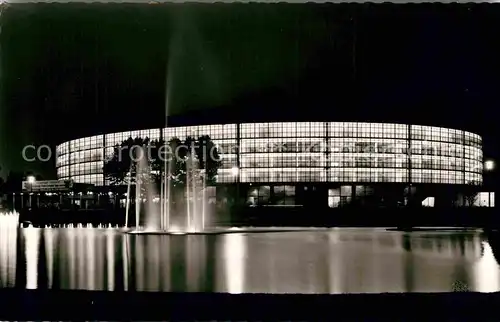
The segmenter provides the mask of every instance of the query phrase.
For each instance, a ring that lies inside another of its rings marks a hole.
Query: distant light
[[[27,182],[30,183],[34,183],[36,180],[35,176],[28,176],[27,178]]]
[[[495,167],[495,162],[492,160],[488,160],[484,163],[484,167],[486,171],[490,171],[494,169]]]
[[[233,176],[237,176],[239,172],[239,168],[237,167],[233,167],[231,170],[231,172]]]

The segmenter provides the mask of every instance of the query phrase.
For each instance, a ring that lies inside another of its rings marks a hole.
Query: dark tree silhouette
[[[148,147],[151,143],[148,137],[143,139],[138,137],[134,139],[131,136],[120,144],[115,146],[112,155],[105,161],[103,169],[105,176],[105,178],[109,180],[111,185],[122,185],[128,183],[128,178],[130,175],[130,181],[135,183],[137,165],[133,160],[139,160],[141,151],[138,147]]]
[[[470,207],[474,207],[474,203],[477,201],[478,197],[479,187],[479,182],[475,181],[470,181],[469,186],[465,189],[464,196],[466,204],[465,206]]]
[[[216,176],[221,165],[220,156],[217,148],[209,136],[202,136],[197,139],[190,137],[183,141],[177,138],[171,138],[166,145],[162,141],[156,140],[151,141],[149,138],[139,138],[132,139],[131,137],[114,147],[113,154],[105,161],[103,169],[105,176],[110,182],[111,185],[123,185],[127,183],[130,176],[131,182],[135,182],[137,177],[145,181],[152,180],[155,184],[159,186],[161,179],[160,173],[166,171],[164,159],[171,160],[170,165],[170,176],[175,187],[181,187],[185,185],[186,181],[186,163],[193,150],[198,169],[203,173],[206,173],[206,182],[207,186],[216,184]],[[145,166],[144,173],[137,175],[138,168],[137,164],[142,162]],[[138,147],[144,147],[140,150]]]
[[[25,175],[21,172],[14,172],[10,171],[3,185],[2,189],[4,193],[12,193],[21,191],[22,187],[22,180],[23,182]]]
[[[202,136],[198,138],[196,143],[197,147],[196,154],[199,161],[199,168],[206,171],[206,185],[209,186],[215,185],[216,181],[216,177],[219,169],[222,164],[219,152],[214,143],[209,136]]]

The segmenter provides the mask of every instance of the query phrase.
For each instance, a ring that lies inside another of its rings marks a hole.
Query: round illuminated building
[[[396,205],[405,205],[409,195],[414,195],[419,202],[424,202],[431,194],[436,202],[453,202],[450,198],[466,186],[481,186],[483,179],[483,162],[482,139],[479,135],[462,130],[428,126],[399,124],[344,122],[289,122],[285,123],[245,123],[172,127],[161,129],[156,128],[98,135],[72,140],[58,145],[57,172],[59,179],[108,187],[103,170],[104,160],[112,154],[114,147],[130,137],[138,137],[155,139],[176,137],[182,139],[207,135],[215,142],[222,157],[222,165],[218,171],[217,180],[218,190],[237,186],[249,205],[303,205],[307,203],[323,203],[335,207],[355,202]]]

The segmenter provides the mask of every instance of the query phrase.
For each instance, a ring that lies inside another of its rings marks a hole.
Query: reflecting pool
[[[353,293],[469,291],[490,292],[500,290],[500,269],[494,255],[495,247],[480,230],[454,231],[418,231],[409,233],[384,229],[333,229],[313,231],[262,232],[237,232],[215,235],[129,235],[114,229],[77,228],[68,229],[3,229],[0,234],[0,287],[105,290],[120,290],[255,293]]]

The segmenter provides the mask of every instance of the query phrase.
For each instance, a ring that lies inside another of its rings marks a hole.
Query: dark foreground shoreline
[[[298,207],[294,208],[286,207],[256,207],[235,209],[227,214],[216,214],[212,222],[215,226],[224,227],[238,226],[243,227],[376,227],[399,227],[403,228],[420,227],[459,227],[500,229],[500,217],[495,208],[429,208],[367,209],[325,209],[319,208],[315,209]],[[20,212],[20,222],[28,222],[37,227],[44,227],[48,225],[82,224],[123,226],[125,215],[123,209],[113,210],[63,211],[44,209],[39,209],[30,211],[24,210]]]
[[[497,308],[500,303],[500,293],[432,293],[428,294],[418,293],[325,295],[288,295],[250,294],[234,295],[218,293],[156,293],[122,292],[66,291],[2,289],[0,293],[0,318],[7,320],[155,320],[306,320],[386,320],[439,320],[491,320],[500,315]]]

